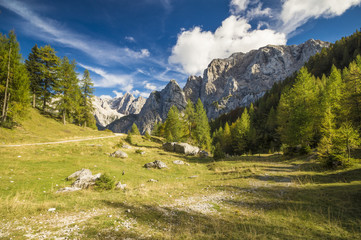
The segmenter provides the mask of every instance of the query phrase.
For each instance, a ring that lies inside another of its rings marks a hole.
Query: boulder
[[[162,146],[165,151],[173,152],[175,151],[174,148],[175,143],[173,142],[167,142],[169,143],[164,143]]]
[[[149,179],[151,180],[148,180],[148,182],[158,182],[158,180],[153,179]]]
[[[174,146],[174,150],[176,153],[180,153],[188,155],[195,155],[199,153],[200,149],[197,147],[191,145],[187,143],[175,143]]]
[[[67,180],[75,179],[80,178],[86,176],[92,175],[92,172],[88,169],[84,169],[84,168],[80,170],[79,170],[67,177]]]
[[[148,163],[143,166],[146,168],[156,168],[160,169],[164,168],[168,168],[166,164],[164,162],[157,160],[156,161]]]
[[[180,160],[176,160],[172,162],[175,164],[178,165],[182,165],[186,164],[182,161]]]
[[[86,175],[78,178],[72,185],[72,187],[84,189],[90,188],[88,187],[95,185],[96,180],[100,178],[101,177],[101,173],[99,173],[95,175]]]
[[[73,187],[66,187],[61,189],[60,189],[55,193],[73,192],[76,191],[81,190],[81,188]]]
[[[117,184],[116,182],[115,188],[117,189],[124,190],[125,189],[127,185],[125,184],[120,183],[122,182],[118,182]]]
[[[127,158],[128,156],[126,153],[119,150],[115,151],[114,153],[110,154],[111,157],[122,158]]]

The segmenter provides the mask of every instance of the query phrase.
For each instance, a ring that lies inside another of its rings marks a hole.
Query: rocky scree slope
[[[131,93],[126,93],[124,96],[116,98],[102,97],[94,97],[92,100],[94,108],[94,116],[95,116],[98,128],[103,128],[112,122],[118,119],[131,114],[138,114],[141,110],[146,101],[147,100],[142,97],[135,98]]]
[[[300,45],[280,46],[270,45],[245,53],[234,53],[229,58],[223,59],[216,59],[212,61],[204,72],[203,77],[190,76],[183,90],[187,99],[191,99],[195,103],[199,97],[201,99],[206,109],[209,118],[213,119],[238,107],[243,106],[247,106],[252,102],[263,96],[265,92],[271,88],[274,83],[283,80],[302,67],[307,60],[312,56],[321,51],[322,47],[328,47],[330,43],[312,39]]]
[[[166,119],[169,109],[174,105],[181,111],[185,110],[186,104],[186,100],[185,95],[183,91],[175,80],[171,80],[162,91],[153,91],[148,98],[145,103],[142,109],[138,115],[133,114],[122,118],[115,121],[108,125],[106,128],[111,130],[115,132],[127,133],[131,128],[132,124],[135,123],[139,129],[141,133],[150,132],[156,122],[162,122]]]

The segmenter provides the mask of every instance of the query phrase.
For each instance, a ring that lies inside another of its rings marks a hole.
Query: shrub
[[[94,186],[94,190],[99,191],[110,190],[114,188],[114,184],[115,184],[114,180],[107,175],[108,174],[104,174],[99,178],[97,179]]]
[[[122,139],[118,140],[120,141],[115,145],[115,147],[120,148],[124,145],[124,143]]]
[[[132,134],[133,133],[129,132],[125,140],[127,142],[132,145],[133,145],[133,139]]]
[[[217,143],[215,147],[215,149],[213,153],[213,156],[215,160],[217,160],[221,159],[225,157],[225,153],[224,153],[220,144],[221,143]]]

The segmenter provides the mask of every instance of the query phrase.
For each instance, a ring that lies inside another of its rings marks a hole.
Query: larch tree
[[[19,44],[17,41],[15,33],[11,31],[8,37],[5,35],[0,35],[0,93],[1,113],[0,122],[3,123],[7,121],[8,117],[12,119],[18,115],[25,113],[24,109],[28,106],[29,96],[29,81],[26,69],[22,61]]]
[[[25,61],[26,69],[27,67],[30,83],[30,88],[32,96],[32,105],[34,109],[36,107],[36,103],[39,98],[41,94],[41,81],[42,77],[41,64],[40,51],[37,45],[35,45],[31,50],[31,52],[28,57],[29,58]]]
[[[58,80],[58,76],[60,59],[56,55],[55,50],[49,45],[40,48],[39,54],[41,61],[40,69],[42,74],[41,73],[40,87],[41,91],[42,109],[45,111],[55,93],[54,88],[56,85]]]
[[[210,150],[211,148],[211,139],[210,126],[209,124],[207,115],[205,110],[203,104],[199,98],[198,100],[195,109],[195,126],[194,133],[198,146],[204,149]]]
[[[81,82],[81,88],[80,86],[81,94],[81,122],[84,127],[96,127],[95,120],[94,116],[93,115],[94,108],[92,102],[93,95],[94,89],[93,87],[94,85],[90,76],[89,70],[85,70]]]

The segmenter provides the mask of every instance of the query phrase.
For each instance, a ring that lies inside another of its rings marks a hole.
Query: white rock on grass
[[[148,163],[143,166],[146,168],[156,168],[160,169],[164,168],[168,168],[166,164],[164,162],[157,160],[156,161]]]
[[[118,150],[109,155],[112,157],[121,158],[127,158],[128,156],[125,152]]]
[[[178,165],[182,165],[186,164],[182,161],[180,160],[176,160],[172,162],[175,164]]]
[[[120,182],[116,183],[115,188],[117,189],[124,190],[125,189],[127,185],[125,184],[123,184],[119,181]]]

